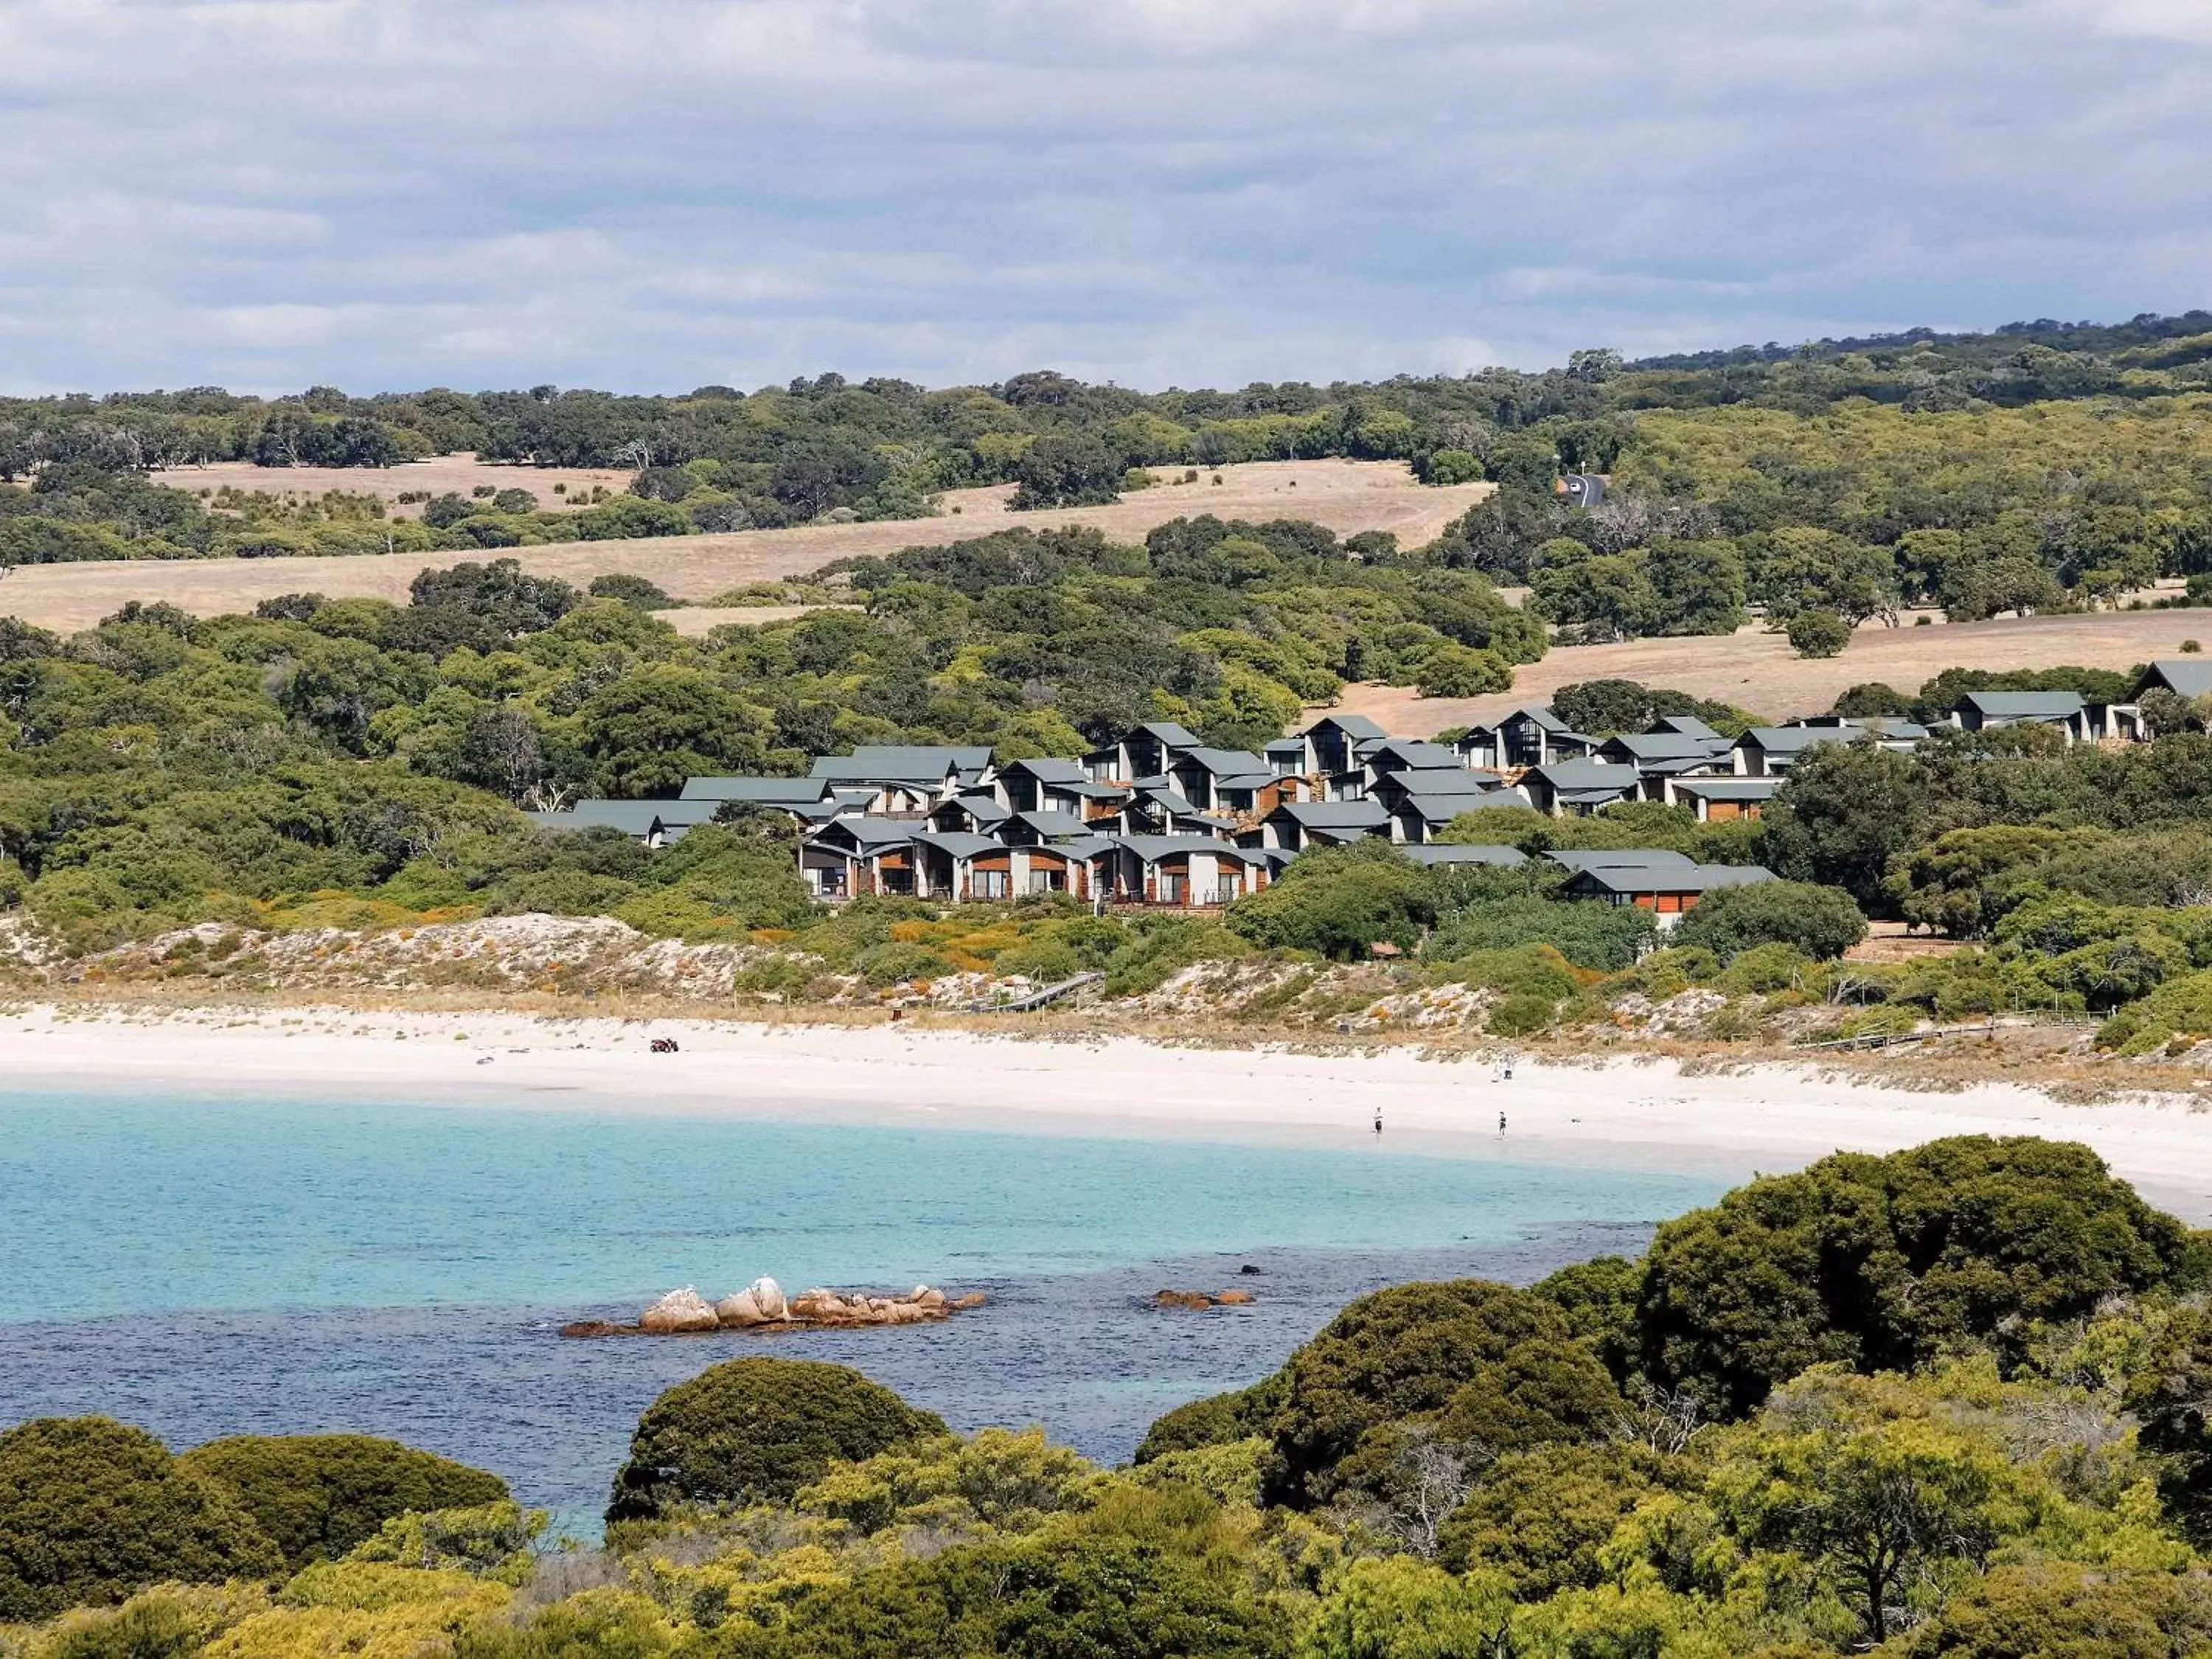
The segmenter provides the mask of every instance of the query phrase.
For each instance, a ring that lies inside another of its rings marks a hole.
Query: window
[[[1009,896],[1009,874],[1004,871],[976,871],[972,877],[971,891],[975,897],[988,899],[1001,899]]]
[[[1177,906],[1183,902],[1187,878],[1181,874],[1164,873],[1159,878],[1158,891],[1161,902]]]
[[[1047,893],[1063,890],[1065,884],[1064,873],[1059,870],[1035,869],[1030,872],[1029,890],[1032,893]]]

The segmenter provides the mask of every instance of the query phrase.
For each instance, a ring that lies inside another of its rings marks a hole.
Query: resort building
[[[1929,728],[1905,719],[1820,716],[1748,730],[1732,739],[1695,715],[1660,716],[1644,731],[1596,738],[1574,731],[1549,708],[1527,704],[1445,743],[1390,736],[1366,717],[1332,714],[1256,751],[1211,746],[1176,722],[1148,721],[1081,757],[1028,757],[998,766],[982,746],[876,745],[816,760],[804,778],[693,777],[675,800],[589,800],[532,817],[549,828],[618,832],[653,848],[669,847],[701,825],[755,810],[785,813],[802,833],[798,860],[811,892],[832,902],[866,894],[908,894],[956,903],[1055,891],[1098,903],[1201,908],[1259,890],[1289,860],[1310,849],[1381,838],[1425,864],[1512,865],[1522,856],[1504,846],[1462,847],[1438,841],[1457,819],[1504,808],[1566,817],[1642,801],[1686,808],[1703,823],[1759,819],[1802,758],[1826,743],[1870,743],[1902,753],[1932,739]],[[1697,866],[1678,853],[1633,850],[1545,854],[1569,871],[1568,893],[1679,916],[1712,888],[1771,878],[1763,869]],[[1972,692],[1962,696],[1942,729],[1978,731],[2038,724],[2076,742],[2130,742],[2148,736],[2136,702],[2092,704],[2075,692]],[[2143,690],[2212,697],[2212,662],[2185,658],[2157,661],[2144,673]]]

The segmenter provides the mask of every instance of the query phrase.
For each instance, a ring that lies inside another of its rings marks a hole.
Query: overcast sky
[[[2212,0],[0,0],[0,390],[40,392],[214,384],[254,391],[590,385],[630,391],[759,385],[829,369],[954,384],[1042,366],[1146,387],[1547,365],[1583,344],[1654,352],[1929,325],[1976,328],[2027,316],[2113,319],[2212,302]]]

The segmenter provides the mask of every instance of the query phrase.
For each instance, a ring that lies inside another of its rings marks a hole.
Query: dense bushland
[[[604,1547],[547,1546],[543,1517],[504,1502],[392,1514],[338,1559],[288,1562],[256,1522],[145,1436],[98,1419],[31,1423],[0,1435],[1,1649],[25,1659],[271,1659],[355,1653],[511,1659],[615,1653],[638,1659],[903,1659],[916,1652],[1028,1659],[1719,1659],[1724,1655],[2156,1658],[2197,1653],[2212,1632],[2207,1583],[2206,1246],[2074,1146],[1967,1138],[1881,1158],[1838,1155],[1666,1224],[1644,1257],[1580,1263],[1527,1289],[1481,1281],[1400,1285],[1352,1303],[1267,1380],[1162,1418],[1127,1469],[1097,1468],[1034,1430],[959,1435],[842,1366],[756,1358],[726,1362],[669,1391],[646,1413]],[[386,1443],[355,1442],[302,1463],[300,1443],[238,1440],[212,1461],[319,1492],[331,1468],[403,1467]]]

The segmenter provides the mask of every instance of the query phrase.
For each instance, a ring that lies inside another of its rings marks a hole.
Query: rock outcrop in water
[[[695,1334],[722,1329],[776,1330],[907,1325],[936,1322],[985,1303],[981,1292],[952,1298],[939,1289],[922,1285],[904,1294],[878,1295],[814,1288],[787,1299],[775,1279],[763,1277],[743,1290],[713,1304],[690,1285],[671,1292],[647,1309],[634,1326],[600,1321],[580,1321],[562,1327],[561,1335],[570,1337]]]
[[[1250,1291],[1238,1289],[1230,1289],[1217,1292],[1164,1289],[1156,1292],[1152,1299],[1155,1307],[1201,1311],[1217,1306],[1249,1305],[1257,1299]]]
[[[669,1334],[715,1329],[720,1322],[716,1310],[694,1287],[687,1286],[662,1297],[640,1316],[639,1328],[653,1334]]]
[[[763,1276],[748,1287],[715,1304],[714,1310],[722,1325],[736,1328],[750,1328],[784,1322],[788,1316],[788,1307],[779,1284],[772,1278]]]

